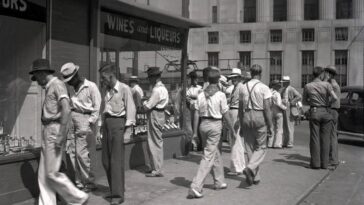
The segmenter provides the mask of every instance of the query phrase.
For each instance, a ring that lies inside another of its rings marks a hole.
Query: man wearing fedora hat
[[[228,112],[232,119],[233,124],[237,126],[236,133],[229,131],[230,142],[231,150],[231,155],[230,172],[226,173],[229,175],[241,175],[245,167],[245,158],[244,149],[241,137],[239,133],[240,126],[238,122],[239,99],[240,90],[243,85],[241,79],[242,79],[241,72],[240,68],[232,68],[232,73],[227,77],[232,81],[233,87],[232,94],[231,92],[229,103],[229,110]]]
[[[39,205],[57,205],[56,192],[62,196],[69,204],[76,204],[80,205],[85,203],[88,199],[88,194],[76,188],[74,185],[64,173],[59,172],[66,140],[68,129],[68,124],[70,117],[70,107],[69,98],[66,86],[63,82],[53,75],[55,71],[51,69],[49,61],[45,59],[38,59],[33,62],[32,70],[29,73],[32,81],[37,81],[40,86],[45,89],[45,96],[42,109],[42,114],[41,119],[43,127],[42,144],[41,154],[38,171],[38,180],[40,192],[39,201]]]
[[[339,115],[338,111],[340,108],[340,98],[338,98],[338,100],[332,103],[331,106],[332,111],[331,112],[333,116],[332,125],[332,129],[330,141],[329,163],[332,168],[336,168],[339,164],[338,153],[338,144],[337,131],[338,119]],[[329,82],[332,86],[336,96],[341,96],[341,89],[339,85],[335,79],[335,77],[337,74],[336,67],[332,65],[330,65],[325,68],[325,81]]]
[[[148,173],[146,173],[146,177],[163,177],[162,169],[164,153],[163,155],[163,141],[162,134],[163,126],[166,122],[164,110],[168,103],[169,97],[168,91],[164,85],[161,80],[161,72],[158,67],[150,67],[147,71],[148,78],[150,82],[153,87],[152,92],[150,98],[143,103],[143,108],[147,111],[148,119],[148,149],[151,160],[150,165],[150,169]]]
[[[290,85],[290,77],[288,76],[283,76],[282,79],[283,87],[281,91],[281,96],[283,104],[287,107],[287,109],[283,111],[283,146],[288,148],[292,148],[294,145],[294,131],[295,121],[296,119],[294,115],[295,113],[291,111],[293,110],[297,110],[297,102],[302,100],[302,96],[295,88]]]
[[[75,138],[75,150],[72,150],[70,155],[74,166],[76,185],[87,193],[97,188],[94,183],[95,177],[94,172],[94,168],[96,149],[96,124],[98,120],[101,102],[101,96],[98,88],[96,84],[79,75],[79,66],[71,62],[62,65],[60,72],[62,75],[64,82],[73,87],[73,91],[71,94],[71,116],[73,125],[73,129],[71,131]]]

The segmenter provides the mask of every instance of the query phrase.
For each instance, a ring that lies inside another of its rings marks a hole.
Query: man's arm
[[[132,94],[131,90],[129,87],[125,87],[124,90],[124,103],[126,107],[125,106],[126,114],[126,121],[125,126],[130,126],[135,125],[136,121],[136,109]]]
[[[151,96],[148,100],[144,102],[143,107],[146,111],[148,111],[154,108],[158,103],[160,99],[160,97],[158,93],[157,92],[156,88],[153,88]]]
[[[308,99],[308,95],[306,86],[305,86],[303,91],[303,95],[302,100],[303,105],[309,105]]]
[[[99,90],[96,85],[92,87],[91,94],[91,98],[93,105],[92,104],[94,112],[93,110],[89,119],[89,121],[90,123],[95,124],[97,121],[99,117],[100,110],[101,104],[101,95]]]
[[[70,108],[70,104],[68,98],[62,98],[60,101],[61,116],[60,121],[60,130],[56,139],[55,143],[57,147],[62,147],[67,138],[67,134],[69,126],[68,122],[70,121],[70,115],[71,111]]]
[[[294,88],[292,86],[290,90],[294,93],[293,94],[294,97],[291,101],[291,105],[294,106],[295,106],[298,101],[302,100],[302,95]]]
[[[273,128],[272,124],[272,120],[271,105],[271,99],[269,98],[265,99],[264,100],[264,110],[263,112],[266,124],[267,124],[268,130],[268,134],[272,135],[272,128]]]

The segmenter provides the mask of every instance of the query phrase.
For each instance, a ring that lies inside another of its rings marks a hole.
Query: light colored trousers
[[[253,171],[254,177],[254,181],[260,180],[259,170],[259,166],[263,161],[266,154],[267,134],[267,129],[264,117],[263,111],[248,110],[244,114],[241,133],[244,139],[248,162],[247,167]]]
[[[199,130],[200,132],[204,149],[203,154],[197,173],[192,182],[191,187],[192,188],[201,192],[203,187],[204,181],[208,174],[211,172],[214,180],[214,184],[219,186],[225,183],[224,173],[223,168],[223,163],[220,151],[219,151],[218,147],[221,135],[222,125],[222,120],[216,120],[202,119]]]
[[[60,130],[60,123],[51,123],[44,126],[43,135],[41,144],[42,146],[40,159],[38,173],[38,180],[40,192],[39,201],[39,205],[57,205],[56,196],[56,192],[62,196],[69,204],[78,204],[85,197],[86,193],[76,188],[74,185],[64,173],[59,172],[60,167],[62,160],[63,148],[56,148],[55,143],[56,137]]]
[[[273,116],[272,114],[274,130],[273,136],[269,138],[268,143],[268,147],[272,147],[281,148],[282,146],[283,128],[283,113],[281,112],[277,112],[273,111]]]
[[[150,165],[151,171],[154,171],[158,173],[162,173],[163,159],[164,158],[163,145],[162,130],[165,123],[165,116],[164,111],[152,110],[148,115],[148,150],[150,158]]]
[[[246,165],[245,164],[245,157],[244,148],[242,144],[242,140],[240,136],[240,131],[236,129],[237,134],[237,138],[235,140],[233,134],[229,129],[229,140],[231,148],[231,156],[230,171],[233,172],[242,172]],[[237,123],[238,117],[238,109],[232,109],[228,111],[234,124]]]
[[[290,107],[287,107],[287,110],[283,111],[283,146],[293,146],[294,140],[294,133],[295,119],[291,116]]]
[[[96,126],[89,123],[88,119],[89,119],[90,115],[82,114],[76,112],[72,112],[72,117],[73,129],[72,129],[74,137],[75,149],[70,152],[70,157],[74,167],[75,173],[75,179],[76,183],[80,186],[90,185],[94,185],[95,177],[94,172],[94,168],[93,164],[96,159],[96,135],[95,137],[96,130]]]

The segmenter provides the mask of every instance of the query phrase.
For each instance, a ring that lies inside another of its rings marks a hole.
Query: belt
[[[221,120],[223,119],[221,119],[212,117],[202,116],[201,119],[214,120],[218,121]]]
[[[245,109],[244,112],[251,111],[264,111],[264,110],[250,109]]]
[[[157,108],[155,107],[150,110],[161,111],[165,111],[165,108]]]
[[[60,119],[50,120],[44,120],[42,119],[41,121],[43,125],[48,125],[54,123],[60,123]]]
[[[327,106],[310,106],[310,109],[325,108],[326,108],[326,109],[330,107]]]
[[[104,117],[107,118],[125,118],[125,115],[119,116],[115,116],[111,115],[108,113],[104,113]]]
[[[240,109],[237,107],[230,107],[230,110],[235,109]]]
[[[85,111],[85,112],[78,110],[74,108],[72,108],[71,111],[74,112],[87,115],[91,115],[91,111]]]

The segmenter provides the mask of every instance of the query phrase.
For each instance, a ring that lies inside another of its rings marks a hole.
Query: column
[[[364,1],[362,0],[353,0],[353,6],[352,6],[354,14],[353,16],[354,18],[364,20]]]
[[[304,0],[287,0],[288,19],[288,21],[299,21],[303,20],[304,16],[303,14],[304,10]]]
[[[334,8],[335,8],[336,4],[336,0],[319,0],[319,12],[320,20],[329,20],[334,19],[336,18],[335,14],[336,12]]]
[[[268,22],[272,21],[272,14],[270,6],[271,2],[274,2],[270,0],[257,0],[257,22]]]

